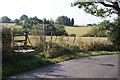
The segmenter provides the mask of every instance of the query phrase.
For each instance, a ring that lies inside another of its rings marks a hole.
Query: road
[[[67,61],[52,65],[42,68],[31,71],[21,74],[10,77],[13,78],[36,78],[34,77],[39,78],[118,78],[118,55],[105,55],[101,56],[87,57],[85,58],[75,59]]]

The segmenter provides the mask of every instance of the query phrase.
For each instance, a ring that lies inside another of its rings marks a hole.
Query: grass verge
[[[120,54],[120,52],[116,51],[109,52],[107,51],[91,51],[87,52],[84,52],[72,54],[66,54],[62,56],[60,56],[56,58],[50,58],[46,59],[41,57],[42,56],[37,55],[33,55],[21,54],[17,54],[13,56],[12,54],[12,56],[8,63],[3,63],[2,67],[3,69],[2,68],[3,72],[2,70],[3,79],[5,77],[7,77],[20,73],[24,72],[38,68],[47,66],[53,64],[69,60],[74,59],[86,57],[93,56],[103,55],[107,55]]]

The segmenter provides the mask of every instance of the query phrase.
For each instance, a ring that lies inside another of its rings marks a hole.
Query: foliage
[[[119,48],[111,43],[109,42],[111,41],[96,41],[92,40],[89,42],[84,42],[80,40],[79,41],[78,46],[79,46],[81,51],[120,51],[120,48]],[[99,37],[99,39],[100,39],[100,38]]]
[[[118,46],[120,46],[120,39],[119,41],[120,37],[120,18],[116,19],[115,20],[112,24],[112,27],[110,29],[109,38],[111,42]]]
[[[88,0],[86,1],[87,0],[82,1],[84,0],[78,0],[74,2],[72,6],[78,6],[78,8],[83,9],[84,9],[84,11],[93,15],[100,17],[105,17],[110,16],[110,15],[115,13],[119,15],[120,9],[117,2],[110,2],[106,0],[104,0],[101,2],[98,1],[94,2],[96,1],[92,2]],[[102,6],[101,7],[97,5],[101,4]]]
[[[48,20],[45,18],[43,20],[44,25],[45,24],[54,24],[54,21],[52,19]]]
[[[45,58],[54,58],[68,54],[72,54],[79,53],[81,51],[79,47],[80,46],[75,45],[63,44],[53,43],[49,42],[48,44],[49,48],[46,52],[42,52],[40,55]]]
[[[18,25],[20,24],[20,21],[17,19],[15,19],[14,22],[15,23]]]
[[[91,31],[90,31],[86,34],[82,36],[96,37],[107,37],[108,35],[109,30],[111,26],[111,23],[109,21],[105,20],[99,24],[95,27],[92,27]]]
[[[11,21],[11,19],[6,16],[5,16],[1,18],[0,23],[10,23]]]
[[[73,18],[70,20],[71,19],[66,16],[60,16],[56,19],[56,23],[59,24],[69,26],[73,26],[74,24],[74,19]]]
[[[71,24],[73,27],[74,23],[74,18],[72,18],[71,20]]]
[[[28,19],[28,16],[24,14],[24,16],[23,14],[20,18],[20,20],[22,20]]]
[[[3,51],[5,50],[3,49],[8,50],[11,48],[12,38],[12,32],[10,28],[4,27],[3,26],[2,33],[2,45]]]
[[[65,30],[65,26],[63,25],[56,24],[55,26],[56,30],[54,34],[57,36],[66,35],[68,35],[66,31]]]
[[[35,17],[26,19],[22,22],[21,21],[21,25],[24,27],[22,28],[29,28],[33,26],[34,25],[41,24],[42,22],[43,21],[37,18],[38,17]]]

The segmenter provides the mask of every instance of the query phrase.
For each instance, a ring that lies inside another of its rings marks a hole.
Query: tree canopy
[[[36,25],[42,23],[42,20],[38,19],[35,15],[35,17],[26,19],[21,22],[21,23],[24,28],[28,28],[34,25]]]
[[[73,26],[74,24],[74,19],[73,18],[71,19],[66,16],[60,16],[56,19],[56,23],[59,24],[60,24],[68,26]]]
[[[28,19],[28,16],[26,15],[22,15],[20,18],[20,20],[23,20]]]
[[[83,0],[79,0],[75,1],[72,5],[73,6],[78,6],[78,8],[82,9],[80,8],[84,9],[84,11],[91,14],[95,16],[102,17],[112,16],[110,15],[112,14],[117,14],[120,18],[120,8],[117,1],[115,2],[113,2],[109,0],[91,0],[94,2],[92,2],[89,0],[85,1],[87,0],[84,0],[84,3]],[[98,6],[101,5],[103,6]]]
[[[3,16],[0,21],[2,23],[10,23],[11,21],[11,19],[6,16]]]

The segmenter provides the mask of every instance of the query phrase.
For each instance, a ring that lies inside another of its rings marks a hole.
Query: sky
[[[57,19],[58,16],[68,16],[70,18],[74,18],[75,24],[76,25],[84,25],[92,23],[98,23],[104,20],[105,19],[101,19],[100,17],[96,17],[87,13],[86,13],[82,10],[77,7],[78,6],[74,7],[71,7],[71,3],[75,2],[73,1],[75,0],[0,0],[0,19],[3,16],[7,16],[11,19],[13,20],[15,19],[19,19],[21,15],[25,14],[26,15],[29,17],[32,17],[36,16],[40,19],[47,18],[45,19],[50,19],[52,18],[53,20]],[[104,18],[111,21],[116,18],[116,15],[114,15],[110,18]]]

